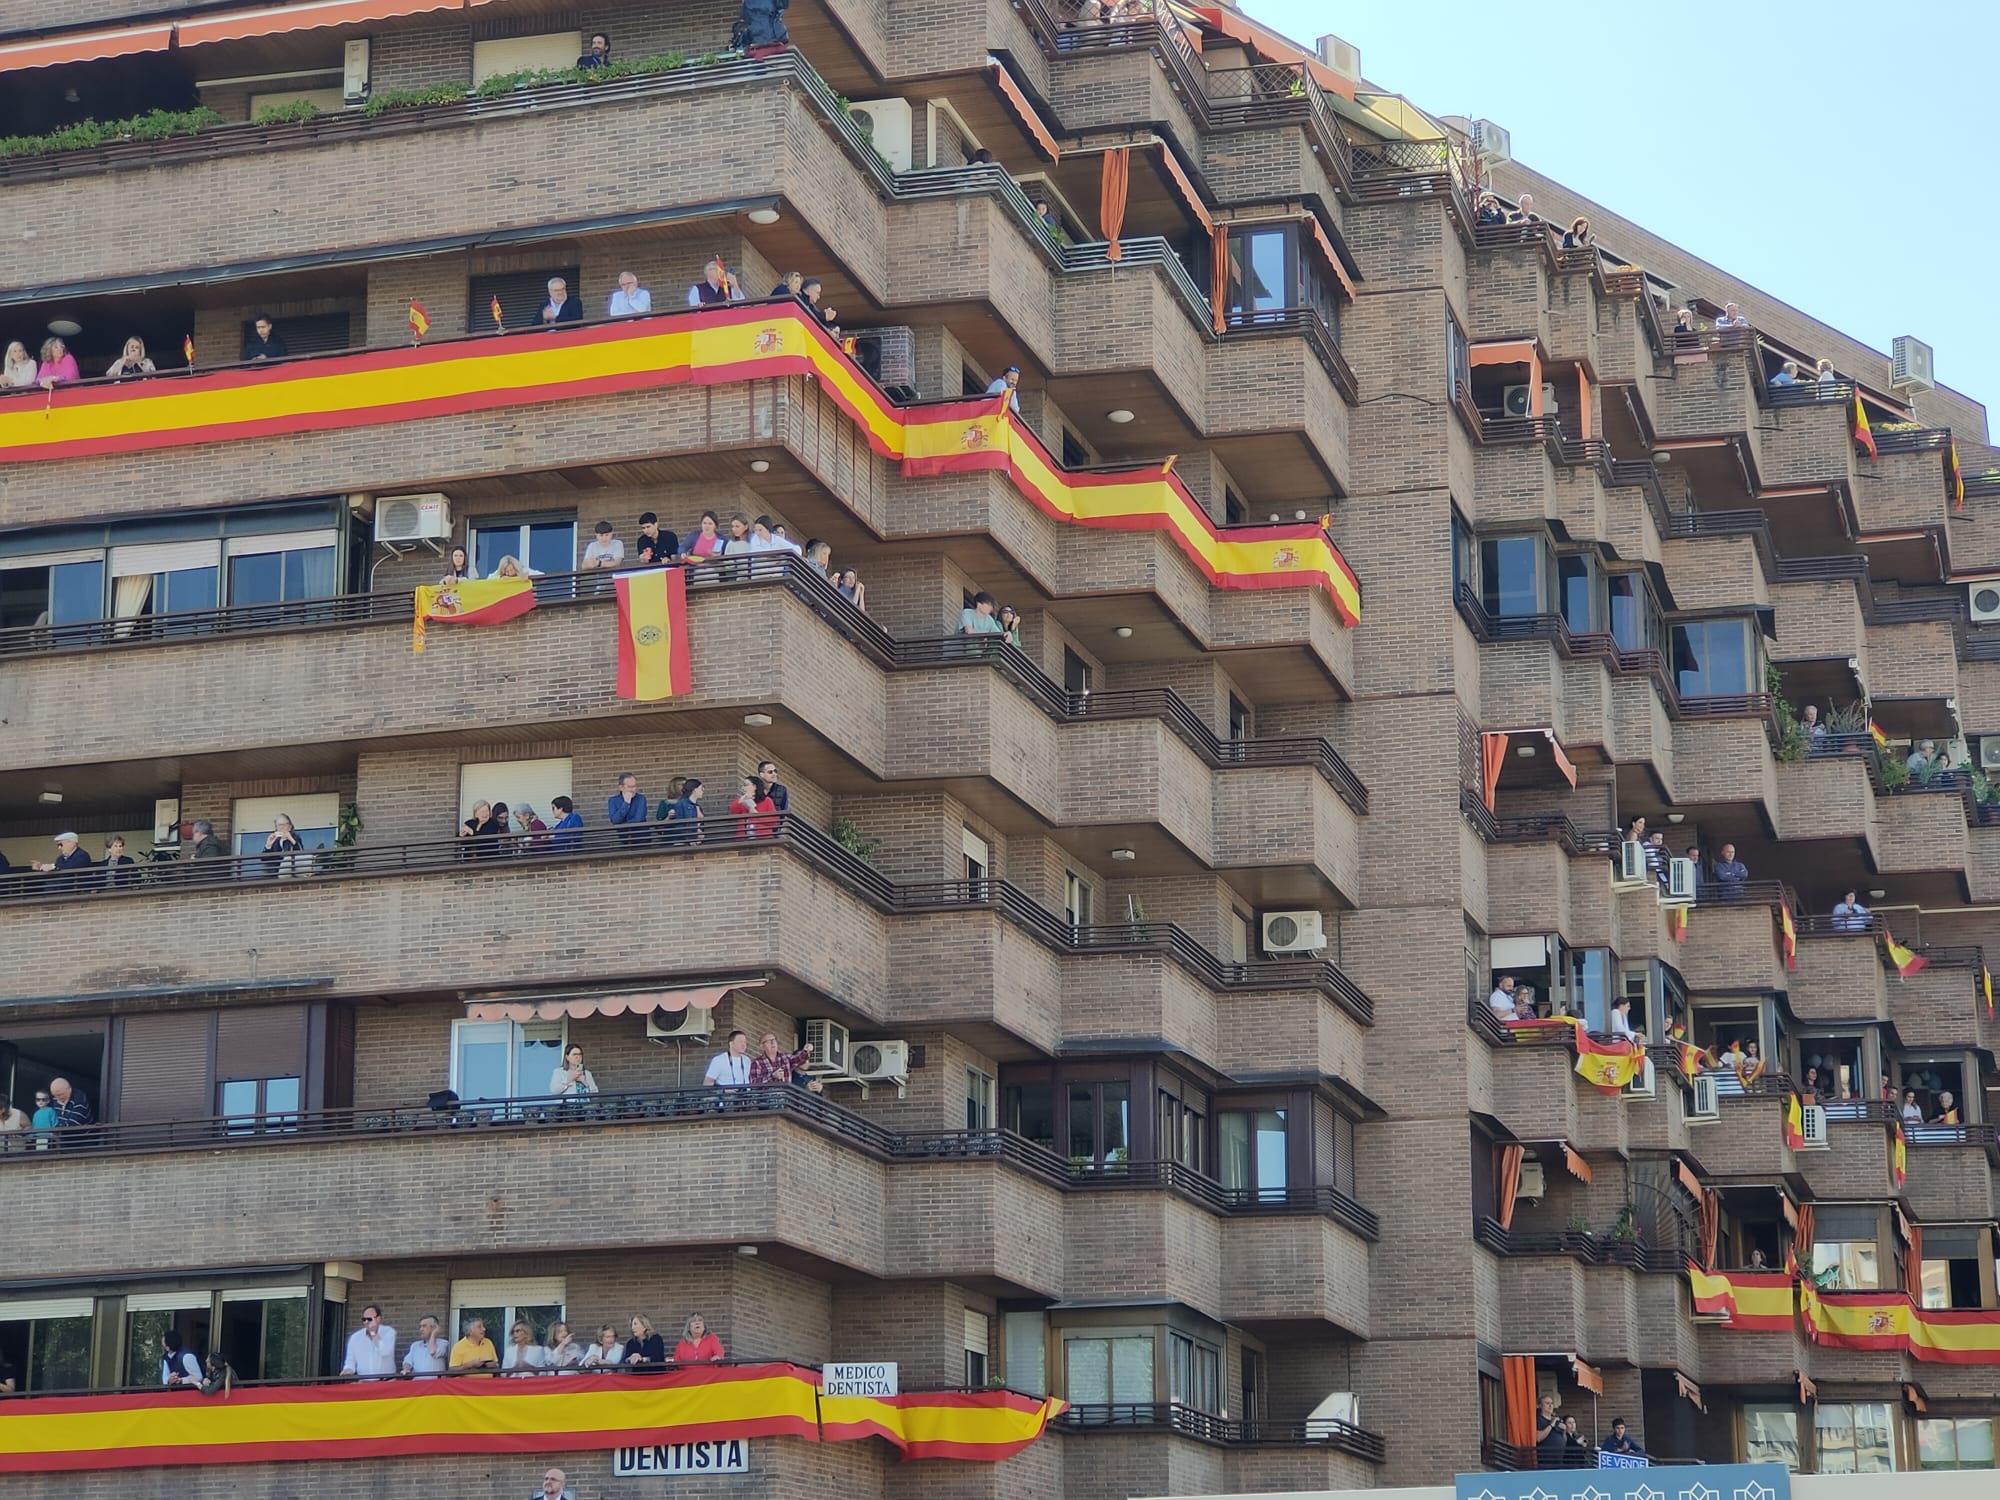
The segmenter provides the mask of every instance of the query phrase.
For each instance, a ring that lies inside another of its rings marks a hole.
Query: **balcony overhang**
[[[579,1019],[593,1016],[648,1015],[660,1012],[681,1013],[690,1009],[712,1011],[731,990],[757,988],[766,982],[765,977],[709,982],[697,982],[638,992],[628,990],[564,992],[529,998],[484,998],[467,1000],[467,1019],[478,1021],[528,1021],[562,1019]]]

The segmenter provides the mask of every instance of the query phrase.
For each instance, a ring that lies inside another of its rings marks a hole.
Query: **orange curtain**
[[[1502,1147],[1498,1155],[1497,1216],[1503,1230],[1510,1226],[1525,1153],[1524,1148],[1516,1143]]]
[[[1114,261],[1122,260],[1122,248],[1119,238],[1126,211],[1130,172],[1129,147],[1118,147],[1103,154],[1100,212],[1102,231],[1107,242],[1106,259]]]
[[[1794,1255],[1802,1272],[1810,1276],[1812,1263],[1812,1252],[1814,1240],[1814,1209],[1810,1203],[1798,1205],[1795,1230]]]
[[[1700,1252],[1702,1266],[1706,1269],[1714,1269],[1719,1229],[1719,1194],[1712,1190],[1703,1190],[1699,1210]]]
[[[1212,319],[1214,331],[1219,335],[1225,331],[1229,276],[1229,233],[1225,226],[1218,225],[1211,230],[1212,248],[1211,289]]]
[[[1534,1360],[1529,1356],[1503,1356],[1501,1360],[1506,1411],[1506,1434],[1510,1444],[1531,1454],[1534,1450],[1534,1431],[1537,1400]]]
[[[1486,732],[1481,735],[1482,769],[1482,779],[1485,804],[1490,812],[1494,811],[1497,782],[1504,764],[1509,737],[1508,732]]]
[[[1907,1226],[1907,1244],[1904,1267],[1904,1289],[1916,1305],[1922,1306],[1922,1231],[1919,1226],[1912,1224]]]

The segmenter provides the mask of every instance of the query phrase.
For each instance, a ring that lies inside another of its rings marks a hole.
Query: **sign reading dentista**
[[[613,1477],[679,1476],[713,1474],[740,1474],[748,1472],[748,1441],[741,1438],[707,1440],[699,1439],[669,1444],[614,1449]]]
[[[878,1398],[893,1397],[899,1394],[898,1364],[890,1362],[827,1363],[822,1369],[821,1392],[822,1397],[857,1397]]]
[[[1628,1469],[1549,1469],[1512,1473],[1487,1473],[1456,1476],[1455,1500],[1791,1500],[1791,1473],[1781,1464],[1700,1464]]]

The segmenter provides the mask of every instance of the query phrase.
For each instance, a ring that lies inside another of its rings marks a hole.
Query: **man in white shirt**
[[[176,1330],[169,1328],[162,1334],[161,1384],[166,1387],[199,1386],[201,1382],[201,1363],[193,1351],[185,1346],[181,1336]]]
[[[625,553],[622,541],[616,537],[612,524],[606,519],[596,523],[594,538],[585,548],[582,559],[581,567],[586,570],[615,568],[622,565]]]
[[[725,1088],[740,1088],[749,1086],[750,1065],[747,1034],[738,1028],[729,1034],[725,1050],[711,1059],[705,1074],[705,1082],[710,1085]]]
[[[1750,328],[1749,320],[1740,314],[1738,304],[1731,302],[1725,304],[1722,316],[1716,320],[1715,327],[1719,330],[1729,328]]]
[[[650,291],[641,287],[635,274],[629,271],[622,271],[618,278],[618,288],[609,298],[608,315],[612,317],[636,316],[651,313]]]
[[[415,1375],[438,1375],[447,1372],[450,1349],[449,1342],[442,1335],[439,1322],[434,1316],[426,1315],[420,1319],[418,1340],[413,1341],[402,1362],[402,1371]]]
[[[1489,1006],[1495,1016],[1501,1019],[1510,1019],[1515,1015],[1516,1004],[1514,993],[1516,980],[1512,974],[1501,976],[1489,997]]]
[[[374,1378],[394,1375],[397,1371],[396,1350],[397,1330],[383,1322],[380,1306],[372,1303],[363,1308],[360,1327],[351,1334],[347,1344],[341,1374]]]

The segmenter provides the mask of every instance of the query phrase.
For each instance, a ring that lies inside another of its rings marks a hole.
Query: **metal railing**
[[[1773,385],[1766,381],[1763,390],[1763,404],[1774,409],[1828,405],[1845,405],[1851,402],[1856,394],[1852,381],[1842,380],[1823,382],[1802,375],[1797,383],[1789,385]]]
[[[1597,1449],[1587,1446],[1581,1449],[1566,1449],[1559,1455],[1543,1458],[1532,1445],[1516,1445],[1497,1439],[1483,1437],[1480,1448],[1481,1469],[1488,1472],[1525,1472],[1539,1469],[1595,1469],[1598,1465]],[[1670,1458],[1648,1453],[1648,1463],[1653,1466],[1681,1466],[1697,1464],[1700,1459]]]
[[[1950,448],[1953,438],[1952,429],[1941,427],[1911,427],[1880,426],[1871,428],[1878,454],[1944,452]]]
[[[1462,235],[1471,236],[1476,218],[1469,197],[1463,167],[1449,141],[1369,141],[1352,143],[1356,200],[1379,203],[1417,197],[1444,197]]]
[[[1327,174],[1343,197],[1353,196],[1354,168],[1351,147],[1325,95],[1303,63],[1268,62],[1242,68],[1201,70],[1204,123],[1216,130],[1260,128],[1296,123],[1304,126],[1312,136]]]
[[[1316,1418],[1296,1423],[1276,1423],[1259,1419],[1233,1419],[1178,1402],[1074,1403],[1052,1424],[1069,1432],[1092,1433],[1166,1430],[1198,1441],[1227,1446],[1326,1446],[1372,1462],[1382,1462],[1386,1451],[1382,1435],[1337,1419]]]
[[[1690,1248],[1677,1236],[1668,1241],[1654,1242],[1637,1235],[1629,1237],[1583,1230],[1564,1230],[1535,1233],[1503,1228],[1495,1217],[1483,1216],[1474,1220],[1474,1242],[1503,1257],[1565,1257],[1587,1265],[1619,1265],[1651,1274],[1678,1274],[1686,1268]]]
[[[1317,308],[1306,307],[1233,311],[1226,316],[1225,337],[1272,337],[1294,335],[1301,336],[1349,406],[1359,402],[1358,380],[1340,348],[1334,332]]]

